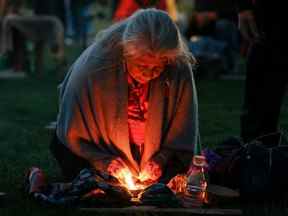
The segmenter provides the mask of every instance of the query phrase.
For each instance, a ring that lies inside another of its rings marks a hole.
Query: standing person
[[[59,34],[61,34],[61,39],[57,41],[50,45],[51,50],[54,56],[57,61],[58,66],[57,70],[63,71],[65,63],[64,48],[64,32],[65,20],[63,16],[64,9],[64,5],[63,1],[54,1],[56,0],[45,1],[33,0],[33,9],[35,17],[35,23],[37,20],[39,21],[44,18],[49,19],[51,23],[42,23],[37,25],[51,25],[55,28],[52,29]],[[43,71],[44,59],[44,49],[47,44],[47,40],[38,38],[35,42],[34,48],[35,52],[34,56],[35,60],[35,68],[36,74],[40,75]],[[47,27],[47,34],[51,33],[51,28]]]
[[[237,12],[234,0],[194,0],[194,10],[189,19],[188,26],[184,34],[188,40],[192,50],[195,49],[194,54],[199,61],[203,60],[204,65],[218,61],[221,68],[221,72],[227,74],[232,74],[237,71],[237,63],[240,52],[240,44],[239,31],[237,27]]]
[[[0,0],[0,18],[1,18],[5,15],[6,11],[7,4],[7,0]]]
[[[248,55],[246,81],[243,112],[241,118],[241,135],[244,141],[247,142],[259,136],[279,131],[279,118],[282,102],[288,81],[287,77],[287,50],[288,46],[287,39],[288,34],[285,28],[286,24],[282,18],[285,13],[286,8],[283,2],[279,2],[275,3],[262,0],[238,0],[239,10],[239,27],[244,39],[250,42],[251,46]],[[268,16],[272,11],[278,11],[272,16]]]
[[[27,55],[26,45],[27,39],[23,33],[18,29],[14,27],[11,31],[13,47],[13,48],[10,54],[9,52],[9,57],[12,64],[12,68],[14,72],[20,73],[24,73],[25,65],[27,61],[26,57]],[[22,14],[24,6],[25,8],[25,4],[24,0],[15,0],[13,1],[9,0],[11,1],[6,1],[6,8],[4,16],[8,17],[9,16],[14,17],[14,16],[19,18],[20,20],[23,15]],[[2,43],[7,43],[7,41],[2,41]]]
[[[60,109],[58,114],[56,135],[51,145],[51,149],[58,162],[65,177],[70,180],[77,175],[82,168],[91,167],[118,176],[121,170],[128,167],[135,176],[142,176],[141,180],[157,181],[160,177],[169,179],[178,173],[187,171],[193,155],[193,146],[197,143],[198,133],[198,108],[195,86],[191,67],[195,60],[185,46],[177,27],[165,11],[154,9],[142,9],[122,22],[118,22],[102,32],[91,46],[87,48],[75,62],[61,85],[60,92]]]

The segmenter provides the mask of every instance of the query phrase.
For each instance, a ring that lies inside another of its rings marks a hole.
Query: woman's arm
[[[151,159],[157,162],[163,167],[165,167],[167,163],[171,158],[176,156],[178,158],[188,167],[192,159],[193,154],[194,146],[198,141],[199,134],[198,123],[198,107],[197,94],[191,67],[187,64],[186,66],[182,66],[178,70],[179,75],[178,80],[178,89],[177,93],[176,100],[173,100],[175,104],[173,106],[174,111],[171,116],[168,125],[167,131],[163,132],[165,136],[161,145],[161,150]]]

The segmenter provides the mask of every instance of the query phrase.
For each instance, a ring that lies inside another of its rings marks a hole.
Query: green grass
[[[57,113],[58,99],[57,86],[59,82],[55,68],[52,63],[48,68],[41,79],[31,77],[21,80],[0,80],[0,187],[0,191],[5,191],[8,195],[5,202],[5,207],[0,209],[0,216],[10,215],[26,215],[37,216],[41,214],[42,216],[67,214],[72,215],[85,215],[81,213],[72,210],[54,209],[41,207],[27,199],[22,193],[21,188],[25,171],[30,167],[35,165],[41,167],[48,175],[48,179],[52,181],[59,178],[60,174],[56,164],[54,160],[49,153],[48,147],[51,137],[51,132],[47,131],[44,126],[51,121],[55,120]],[[242,100],[243,81],[216,81],[197,81],[198,95],[199,93],[200,125],[203,146],[212,146],[224,139],[225,137],[233,135],[238,136],[239,132],[239,118]],[[284,106],[281,123],[284,128],[288,128],[287,106]],[[70,53],[71,57],[70,62],[76,55]]]
[[[200,81],[197,86],[198,88],[199,112],[200,112],[200,130],[202,141],[204,146],[212,146],[224,139],[225,137],[233,135],[238,136],[239,132],[239,117],[241,108],[243,83],[242,81],[231,81],[227,80],[223,81],[220,80],[216,81],[211,80],[207,81]]]

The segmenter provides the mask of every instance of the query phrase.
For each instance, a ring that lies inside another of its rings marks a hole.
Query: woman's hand
[[[162,170],[160,165],[157,163],[153,161],[149,161],[145,166],[141,172],[140,173],[139,177],[138,177],[141,182],[155,182],[160,178],[162,174]]]

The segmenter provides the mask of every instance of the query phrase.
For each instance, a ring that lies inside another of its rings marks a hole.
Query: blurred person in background
[[[6,1],[6,7],[7,7],[5,16],[3,17],[1,37],[1,43],[0,50],[3,55],[8,54],[11,60],[13,71],[20,72],[36,72],[39,76],[44,69],[44,45],[48,44],[53,52],[55,58],[60,64],[64,63],[64,38],[63,23],[57,18],[55,6],[56,3],[53,1],[43,2],[35,0],[30,2],[31,6],[23,0],[16,0],[12,1]]]
[[[156,7],[157,9],[166,10],[166,0],[119,0],[118,6],[115,12],[114,17],[114,21],[119,21],[124,19],[130,16],[136,11],[139,9],[144,8],[152,7]]]
[[[188,26],[184,34],[190,43],[191,49],[195,55],[195,57],[199,57],[199,61],[203,60],[204,61],[216,58],[221,60],[222,68],[222,73],[228,73],[233,74],[237,70],[236,65],[240,52],[240,35],[237,26],[237,11],[235,5],[235,0],[194,0],[194,8],[191,14],[188,22]]]
[[[26,63],[27,65],[27,60],[26,39],[24,35],[17,29],[16,28],[12,28],[11,30],[11,34],[13,46],[13,49],[7,53],[8,57],[8,62],[12,68],[13,73],[14,72],[23,73]],[[3,37],[4,31],[3,33],[4,28],[3,26],[4,18],[10,16],[22,16],[23,9],[25,5],[23,0],[3,0],[0,2],[1,4],[1,42],[0,46],[1,54],[7,54],[4,52],[5,48],[4,48],[8,42],[4,36]]]
[[[0,17],[2,18],[3,17],[5,13],[7,0],[0,0]]]
[[[34,13],[34,23],[36,29],[38,25],[54,25],[53,31],[62,32],[60,40],[55,41],[51,44],[48,43],[53,54],[53,56],[57,62],[57,69],[61,73],[65,67],[65,63],[64,48],[64,42],[65,26],[66,20],[64,15],[65,10],[63,1],[57,1],[53,0],[45,1],[33,0],[32,4],[32,8]],[[42,73],[44,62],[44,49],[47,44],[47,40],[40,37],[35,40],[34,47],[35,60],[35,66],[37,75],[38,74]],[[46,34],[53,37],[51,32],[51,26],[47,26],[46,30]],[[52,23],[41,23],[42,18],[50,19]]]
[[[239,27],[243,37],[250,43],[250,47],[247,58],[246,79],[243,112],[241,116],[241,136],[246,143],[260,136],[265,135],[279,131],[279,119],[281,107],[288,83],[287,62],[288,34],[286,30],[286,21],[283,17],[287,12],[283,0],[276,3],[262,0],[238,0],[239,12]],[[271,16],[271,11],[277,12]]]
[[[33,0],[32,3],[33,10],[35,15],[44,15],[55,16],[60,19],[63,25],[65,26],[66,21],[65,18],[65,14],[64,1],[62,0],[53,0],[45,1],[37,0]]]
[[[57,122],[56,134],[51,144],[51,151],[57,160],[64,176],[71,181],[83,168],[91,167],[101,171],[107,172],[116,177],[120,175],[122,169],[128,169],[135,176],[141,176],[141,181],[147,181],[154,182],[160,179],[167,180],[179,173],[184,173],[188,168],[193,156],[193,145],[198,142],[198,110],[197,97],[192,70],[192,65],[195,61],[185,44],[176,25],[171,19],[166,12],[155,9],[141,9],[127,19],[122,22],[118,22],[100,33],[93,44],[85,50],[72,66],[66,77],[60,86],[60,104]]]
[[[166,8],[167,12],[173,21],[177,23],[178,19],[177,3],[177,1],[175,0],[166,0],[167,10]]]

